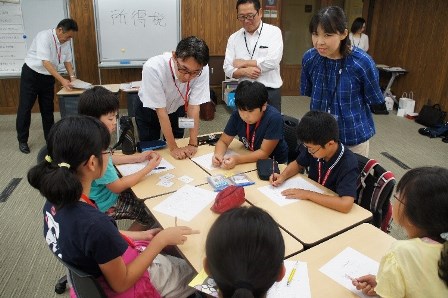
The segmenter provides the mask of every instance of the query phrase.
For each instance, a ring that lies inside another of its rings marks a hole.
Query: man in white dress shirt
[[[237,13],[237,19],[241,22],[243,27],[231,35],[228,40],[223,68],[227,77],[242,80],[258,81],[267,87],[269,96],[268,103],[279,110],[281,113],[281,97],[280,88],[283,84],[280,74],[280,63],[283,53],[283,46],[282,33],[278,27],[268,24],[262,22],[261,18],[263,13],[258,0],[238,0],[236,5]]]
[[[141,87],[138,93],[140,100],[135,103],[135,115],[140,141],[160,140],[160,132],[162,132],[172,156],[177,159],[183,159],[193,156],[197,151],[198,142],[197,138],[199,127],[199,118],[200,104],[210,101],[209,72],[209,49],[204,41],[194,36],[190,36],[180,41],[177,46],[175,52],[165,54],[152,57],[143,66]],[[190,136],[188,146],[178,147],[174,138],[183,138],[185,128],[189,129]]]
[[[29,131],[31,120],[31,110],[37,98],[38,99],[45,139],[47,139],[48,134],[54,122],[54,106],[53,102],[54,98],[54,90],[55,78],[59,81],[64,88],[71,89],[71,81],[76,79],[71,61],[72,61],[71,47],[69,41],[78,30],[77,23],[71,19],[65,19],[59,22],[55,29],[50,29],[39,32],[33,41],[27,53],[21,74],[19,107],[18,108],[16,122],[17,137],[19,144],[19,150],[26,154],[30,153],[30,149],[28,145]],[[67,80],[58,73],[58,66],[63,63],[67,72],[71,80]]]

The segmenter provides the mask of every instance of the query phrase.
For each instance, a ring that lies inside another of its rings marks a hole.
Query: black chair
[[[283,115],[284,128],[284,132],[285,140],[288,146],[288,163],[296,159],[298,154],[299,144],[298,140],[297,135],[299,121],[300,120],[296,118],[291,116]]]
[[[77,297],[80,298],[103,298],[107,297],[102,288],[99,284],[96,278],[62,261],[58,256],[58,260],[67,268],[69,273],[68,278],[73,287]],[[65,279],[64,289],[65,291],[65,285],[67,282],[67,276]]]

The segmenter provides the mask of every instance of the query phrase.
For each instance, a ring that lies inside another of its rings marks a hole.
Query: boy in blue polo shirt
[[[281,174],[274,173],[270,178],[270,181],[273,186],[279,186],[286,180],[300,172],[307,167],[309,172],[308,177],[335,192],[339,196],[333,196],[302,189],[286,189],[281,194],[289,198],[309,200],[326,207],[333,209],[337,211],[346,213],[350,211],[356,197],[356,183],[358,175],[358,164],[356,156],[345,146],[339,142],[339,132],[338,125],[335,119],[331,114],[320,111],[310,111],[304,115],[299,124],[298,129],[298,139],[302,142],[297,159],[289,164]]]
[[[260,82],[241,81],[235,92],[235,102],[237,110],[233,112],[221,136],[216,145],[212,162],[214,166],[226,169],[231,169],[240,164],[254,162],[260,159],[266,159],[271,156],[280,163],[287,163],[288,147],[284,139],[283,126],[283,119],[279,111],[267,104],[268,94],[266,87]],[[247,154],[241,155],[224,156],[227,149],[236,135],[244,145],[251,152]]]
[[[93,181],[91,187],[89,197],[94,200],[99,210],[107,214],[117,220],[122,219],[130,219],[135,220],[128,230],[138,231],[147,229],[151,227],[155,224],[155,220],[146,211],[143,201],[136,198],[129,188],[136,184],[155,168],[159,165],[161,159],[160,155],[152,151],[147,151],[130,155],[111,155],[114,153],[110,149],[109,152],[103,152],[111,154],[106,170],[103,176]],[[108,129],[110,133],[114,132],[116,128],[116,118],[119,107],[119,101],[116,95],[101,86],[97,86],[93,88],[85,91],[80,97],[78,107],[79,114],[84,115],[91,116],[100,120]],[[147,165],[140,170],[130,175],[120,178],[115,169],[114,165],[124,164],[138,163],[148,161]]]

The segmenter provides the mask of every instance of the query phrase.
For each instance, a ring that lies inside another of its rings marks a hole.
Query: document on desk
[[[279,282],[275,282],[268,291],[267,298],[282,298],[286,297],[291,298],[310,298],[311,294],[308,275],[307,264],[306,262],[298,262],[285,260],[284,264],[286,268],[286,273],[283,279]],[[212,278],[207,275],[203,269],[199,273],[189,284],[189,286],[194,288],[213,297],[218,297],[218,291],[216,283]],[[295,272],[288,286],[288,280],[291,273],[295,267]]]
[[[290,298],[311,298],[311,293],[308,274],[307,263],[305,262],[293,261],[285,260],[284,263],[286,270],[286,272],[283,278],[280,282],[275,282],[269,290],[268,289],[267,298],[287,297]],[[295,270],[290,280],[291,272],[295,269]],[[289,285],[287,284],[290,279]]]
[[[190,221],[205,208],[211,203],[213,202],[216,196],[215,192],[196,187],[191,186],[187,184],[169,196],[163,201],[154,207],[153,210],[157,211],[164,214],[181,219],[184,221]]]
[[[83,81],[79,79],[77,79],[72,82],[71,83],[72,87],[78,89],[89,89],[93,88],[93,85],[90,83]]]
[[[347,247],[327,263],[318,270],[357,295],[364,298],[370,297],[365,295],[359,290],[357,290],[355,286],[352,285],[352,279],[365,275],[370,274],[376,275],[379,267],[379,263],[350,247]]]
[[[144,168],[144,167],[150,162],[146,160],[146,161],[140,163],[126,164],[116,165],[116,167],[124,177],[132,174]],[[170,163],[162,158],[162,159],[158,167],[146,175],[147,176],[159,173],[170,170],[176,168]]]
[[[194,162],[203,168],[207,170],[211,170],[218,169],[212,165],[212,160],[214,153],[208,153],[210,154],[206,154],[202,155],[192,158],[193,163]],[[225,158],[227,156],[235,155],[235,152],[231,150],[227,150],[225,154]]]
[[[280,193],[284,190],[292,188],[298,188],[313,191],[319,193],[324,193],[322,190],[302,177],[295,177],[287,180],[281,185],[276,187],[269,185],[258,188],[258,190],[268,197],[274,202],[280,206],[285,206],[294,203],[300,201],[296,199],[288,199]]]

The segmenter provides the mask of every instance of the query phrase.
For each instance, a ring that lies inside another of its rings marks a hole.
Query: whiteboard
[[[98,60],[100,63],[100,67],[116,66],[128,67],[132,65],[141,65],[149,58],[167,51],[174,51],[180,39],[180,4],[178,0],[95,0],[95,19],[98,53]]]
[[[67,0],[21,0],[19,5],[19,1],[8,3],[4,2],[0,2],[0,8],[2,12],[0,18],[0,57],[2,61],[0,64],[0,76],[5,77],[15,77],[20,76],[22,66],[28,49],[37,33],[43,30],[55,28],[60,21],[68,16],[68,11]],[[63,64],[59,70],[64,70]],[[42,15],[45,11],[45,16]]]

